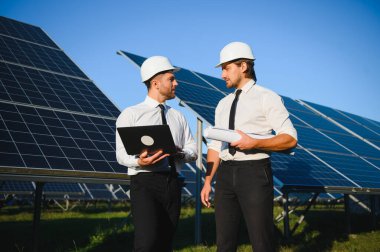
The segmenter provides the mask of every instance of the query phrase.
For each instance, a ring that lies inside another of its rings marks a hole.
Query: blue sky
[[[7,0],[0,0],[0,15],[38,26],[47,32],[53,39],[81,68],[120,109],[140,102],[146,94],[146,87],[140,83],[139,69],[115,52],[120,49],[143,56],[164,55],[170,58],[173,64],[220,78],[220,69],[213,68],[218,61],[220,49],[230,41],[244,41],[252,46],[256,59],[255,67],[259,84],[294,99],[301,99],[332,107],[380,121],[380,45],[380,1],[323,0],[307,1],[298,0],[266,1],[241,0],[231,1],[218,0],[202,1],[197,0],[189,1],[117,1],[83,0],[79,1]],[[193,116],[185,112],[188,118]],[[171,105],[176,106],[174,101]]]

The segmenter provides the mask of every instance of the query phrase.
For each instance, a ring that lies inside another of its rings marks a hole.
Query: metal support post
[[[370,195],[370,199],[371,215],[371,229],[374,230],[376,229],[376,204],[375,206],[376,202],[375,195]]]
[[[289,235],[293,235],[295,231],[298,227],[304,220],[305,216],[308,212],[310,208],[315,202],[319,194],[320,193],[315,193],[311,199],[309,199],[309,202],[306,208],[303,212],[299,218],[299,219],[294,226],[291,231],[291,234]]]
[[[286,192],[284,192],[283,196],[283,200],[284,216],[284,220],[283,218],[284,224],[284,236],[287,241],[290,237],[290,233],[289,218],[289,210],[288,193]]]
[[[348,194],[344,194],[344,200],[345,212],[346,226],[346,230],[347,234],[350,234],[351,232],[351,215],[350,208],[349,204],[350,198]]]
[[[198,158],[196,162],[197,167],[196,172],[196,183],[195,198],[196,202],[195,217],[195,244],[200,244],[201,242],[201,203],[200,199],[201,185],[202,162],[202,129],[203,127],[202,122],[198,117],[197,119],[197,142],[198,154]]]
[[[32,243],[32,250],[33,252],[37,252],[38,250],[39,227],[41,212],[42,194],[44,183],[42,182],[36,182],[35,185],[36,185],[34,199],[34,209],[33,224]]]

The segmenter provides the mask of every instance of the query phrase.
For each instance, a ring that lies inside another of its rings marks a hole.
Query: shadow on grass
[[[335,242],[344,242],[349,240],[349,237],[347,233],[345,215],[344,211],[325,211],[311,210],[307,215],[305,221],[306,223],[298,228],[292,238],[288,241],[281,237],[280,244],[283,246],[291,246],[294,251],[299,252],[322,251],[331,251]],[[352,226],[351,234],[357,234],[369,232],[371,231],[370,216],[362,215],[351,215],[351,228]],[[377,223],[377,228],[379,227],[379,223]],[[296,214],[301,213],[296,211]]]
[[[71,218],[52,220],[41,220],[38,251],[44,252],[45,251],[74,251],[78,248],[87,245],[90,241],[91,235],[102,229],[113,228],[124,220],[124,218],[119,217],[117,218],[87,218],[69,219]],[[10,222],[1,222],[0,229],[1,236],[0,234],[1,251],[31,251],[32,229],[32,221],[12,221]]]

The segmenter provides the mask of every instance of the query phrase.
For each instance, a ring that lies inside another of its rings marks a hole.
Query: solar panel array
[[[93,182],[117,181],[122,184],[127,178],[127,169],[116,162],[115,151],[115,121],[120,112],[117,108],[79,68],[40,28],[0,16],[0,173],[8,179],[15,179],[20,176],[49,181],[49,177],[58,177],[62,180],[69,181],[81,181],[89,179]]]
[[[282,96],[284,103],[290,114],[291,119],[299,134],[299,144],[296,151],[296,155],[292,156],[275,153],[272,154],[272,166],[275,180],[281,188],[293,189],[308,188],[318,189],[322,188],[327,191],[349,191],[353,189],[361,191],[369,190],[378,192],[380,188],[380,152],[360,139],[354,136],[328,120],[290,98]],[[232,91],[227,89],[223,80],[181,68],[183,69],[175,74],[179,85],[176,89],[176,95],[182,104],[188,107],[207,123],[214,126],[214,111],[219,101]],[[123,51],[118,52],[140,66],[145,58]],[[378,122],[365,119],[366,123],[370,124],[374,132],[379,134]]]

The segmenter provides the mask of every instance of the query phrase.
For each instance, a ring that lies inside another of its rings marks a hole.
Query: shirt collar
[[[255,81],[252,79],[248,81],[241,89],[244,93],[248,93],[249,90],[255,85]],[[234,91],[234,95],[235,94],[237,89]]]
[[[160,103],[154,99],[150,97],[147,95],[144,101],[144,103],[150,107],[154,108],[158,107],[158,106]],[[167,105],[164,103],[161,104],[164,105],[165,109],[167,109]]]

